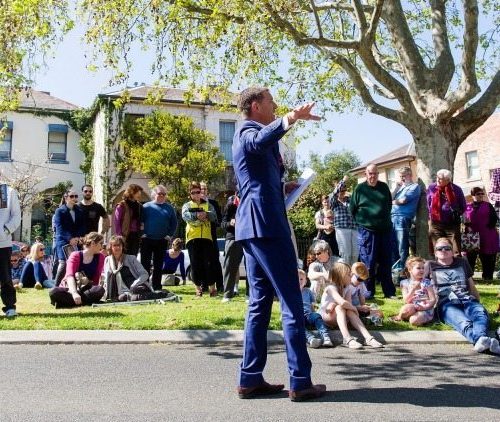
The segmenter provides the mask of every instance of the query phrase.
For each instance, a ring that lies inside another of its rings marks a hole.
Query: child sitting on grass
[[[434,307],[436,303],[436,295],[434,290],[432,281],[428,279],[424,279],[424,271],[425,259],[418,257],[412,257],[407,260],[406,267],[409,274],[409,278],[401,281],[401,286],[403,297],[405,303],[401,308],[398,314],[391,319],[394,321],[409,320],[410,324],[416,326],[420,326],[432,321],[434,316]]]
[[[307,281],[306,273],[302,270],[298,270],[299,279],[303,302],[305,323],[306,323],[306,340],[308,345],[313,348],[318,348],[322,345],[326,347],[332,347],[333,344],[328,333],[328,329],[323,322],[321,315],[315,311],[314,307],[316,302],[314,295],[310,289],[306,287]],[[307,329],[308,325],[314,326],[318,331],[321,337],[321,338],[316,337],[312,332]]]
[[[321,298],[320,313],[325,323],[329,326],[337,325],[343,337],[343,346],[354,349],[358,349],[364,346],[350,335],[348,328],[348,322],[365,338],[365,344],[373,348],[379,348],[383,347],[367,330],[360,318],[357,309],[351,302],[351,298],[349,286],[352,278],[351,268],[347,263],[336,262],[330,270],[328,279]]]

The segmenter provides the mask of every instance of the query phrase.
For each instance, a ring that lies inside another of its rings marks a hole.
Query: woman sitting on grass
[[[48,277],[44,268],[45,248],[44,244],[37,242],[32,245],[29,258],[23,270],[20,281],[21,287],[34,287],[35,289],[52,288],[55,286],[55,281],[48,278]]]
[[[333,266],[329,273],[329,277],[325,288],[321,298],[320,313],[325,324],[331,327],[337,325],[343,337],[343,346],[353,349],[358,349],[364,346],[349,334],[348,322],[365,338],[365,344],[373,348],[379,348],[383,347],[368,331],[365,327],[359,316],[357,309],[351,302],[350,290],[348,288],[351,282],[352,273],[351,268],[348,264],[341,262],[336,262]]]
[[[106,298],[110,300],[123,302],[148,299],[153,292],[148,273],[137,259],[135,255],[124,254],[125,244],[124,237],[115,235],[110,238],[108,246],[109,255],[105,258],[104,269],[104,277],[106,289]]]
[[[434,307],[436,303],[436,296],[432,285],[432,281],[424,278],[425,264],[425,259],[418,257],[412,257],[407,260],[406,267],[409,273],[409,278],[401,281],[401,286],[403,297],[405,303],[401,308],[398,314],[391,319],[394,321],[409,320],[410,324],[416,326],[420,326],[432,321],[434,316]]]
[[[83,244],[83,251],[76,251],[71,253],[68,259],[67,263],[65,276],[59,286],[54,288],[48,293],[52,304],[59,308],[65,308],[86,305],[99,302],[104,295],[105,291],[99,283],[104,265],[104,256],[101,252],[103,240],[103,236],[95,232],[91,232],[84,237]]]
[[[323,289],[327,281],[329,272],[333,266],[339,259],[339,257],[333,255],[329,244],[323,240],[317,240],[312,247],[316,260],[309,265],[307,277],[309,278],[311,285],[310,289],[315,296],[316,300],[320,297],[320,293]]]
[[[440,320],[451,326],[473,344],[476,352],[481,353],[489,351],[495,354],[500,354],[499,341],[495,338],[489,338],[488,333],[489,318],[487,312],[481,303],[479,293],[472,278],[473,272],[467,260],[453,255],[453,246],[449,238],[440,237],[435,241],[435,261],[428,261],[425,266],[424,277],[432,278],[433,282],[437,289],[438,297],[437,309]]]

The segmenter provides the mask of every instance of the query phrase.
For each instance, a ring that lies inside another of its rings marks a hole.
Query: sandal
[[[363,347],[363,345],[357,341],[357,339],[353,337],[349,337],[349,338],[344,339],[342,345],[345,347],[352,349],[359,349]]]
[[[366,338],[365,343],[366,345],[371,347],[374,348],[383,348],[384,346],[373,337],[371,337],[367,339]]]

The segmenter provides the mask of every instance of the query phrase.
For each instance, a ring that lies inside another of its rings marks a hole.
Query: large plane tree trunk
[[[442,126],[438,127],[430,125],[419,130],[418,134],[414,134],[414,139],[417,157],[417,174],[418,182],[421,187],[421,196],[417,212],[416,227],[416,254],[425,258],[429,258],[430,254],[428,235],[428,214],[426,196],[426,189],[429,184],[435,181],[437,171],[441,169],[448,169],[453,173],[454,162],[457,150],[460,143],[453,133]]]

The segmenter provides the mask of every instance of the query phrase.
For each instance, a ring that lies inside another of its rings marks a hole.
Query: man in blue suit
[[[319,397],[325,393],[326,385],[313,385],[310,378],[311,364],[306,347],[303,308],[297,272],[297,259],[293,245],[285,208],[283,190],[284,169],[278,143],[293,123],[299,120],[321,120],[311,113],[314,102],[296,108],[281,118],[275,118],[276,104],[268,89],[253,87],[245,90],[240,94],[239,107],[246,119],[243,125],[235,134],[233,142],[233,162],[240,198],[236,216],[236,240],[241,241],[245,255],[250,292],[249,306],[245,326],[244,352],[240,370],[238,392],[240,399],[279,393],[284,388],[283,384],[270,384],[265,381],[262,374],[267,360],[267,333],[275,291],[280,301],[282,314],[282,321],[290,378],[289,398],[293,401],[301,401]]]

